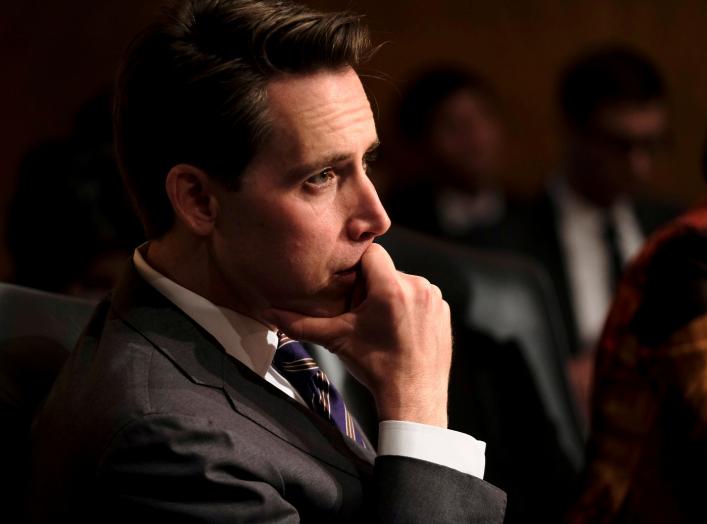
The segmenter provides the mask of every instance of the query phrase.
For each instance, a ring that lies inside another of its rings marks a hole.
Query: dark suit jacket
[[[282,393],[233,358],[206,332],[138,276],[132,264],[111,297],[99,305],[84,335],[63,369],[33,427],[33,478],[31,488],[31,508],[34,522],[80,521],[142,521],[153,517],[166,522],[363,522],[502,522],[506,495],[484,481],[429,462],[400,457],[375,457],[341,435],[335,428]]]
[[[544,192],[538,199],[528,203],[516,204],[510,208],[506,218],[502,223],[487,232],[480,243],[486,246],[504,249],[526,255],[536,260],[547,272],[551,277],[555,288],[570,340],[570,351],[574,354],[581,350],[566,264],[558,232],[558,219],[555,206],[548,194]],[[638,199],[631,203],[642,231],[646,236],[678,214],[676,207]],[[470,239],[471,242],[479,243],[479,239]]]
[[[495,233],[495,226],[502,221],[503,217],[484,217],[485,220],[469,228],[465,233],[458,235],[448,235],[444,230],[440,219],[438,207],[438,198],[442,188],[431,181],[423,181],[410,184],[397,191],[387,199],[385,206],[394,224],[436,237],[446,237],[452,240],[463,240],[471,245],[478,246],[485,246],[493,243],[492,233]]]

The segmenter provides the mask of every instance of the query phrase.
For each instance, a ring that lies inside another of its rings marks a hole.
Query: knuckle
[[[411,291],[415,297],[419,300],[424,300],[428,299],[431,295],[433,286],[427,278],[419,276],[413,275],[408,275],[408,282],[410,286]]]
[[[417,289],[424,290],[428,289],[431,285],[430,281],[426,278],[421,276],[412,276],[412,282],[413,282]]]
[[[449,305],[446,301],[443,300],[443,309],[445,317],[447,323],[451,323],[451,309]]]
[[[381,297],[385,303],[397,303],[405,300],[405,289],[400,281],[394,281],[390,282],[380,290]]]
[[[423,277],[417,277],[419,281],[420,284],[425,287],[429,287],[432,285],[430,281],[427,278]]]

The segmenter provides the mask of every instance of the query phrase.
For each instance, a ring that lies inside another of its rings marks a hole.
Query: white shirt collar
[[[550,194],[559,212],[561,221],[566,223],[568,228],[578,237],[589,232],[597,235],[601,234],[604,219],[608,219],[612,221],[617,230],[619,246],[624,261],[630,260],[641,247],[643,240],[643,235],[639,224],[628,199],[624,197],[617,200],[608,209],[604,210],[593,204],[573,190],[565,178],[560,176],[551,183]]]
[[[244,364],[259,376],[264,377],[270,368],[278,343],[277,334],[258,321],[227,308],[216,305],[205,298],[183,287],[160,273],[150,266],[140,251],[148,244],[143,244],[134,251],[133,260],[138,274],[148,283],[173,303],[215,338],[224,348],[226,352]]]
[[[574,190],[564,177],[559,177],[553,181],[550,188],[550,192],[560,212],[566,216],[572,216],[574,220],[601,221],[603,215],[609,215],[612,219],[617,209],[627,205],[625,201],[618,201],[607,209],[603,210],[589,201]]]

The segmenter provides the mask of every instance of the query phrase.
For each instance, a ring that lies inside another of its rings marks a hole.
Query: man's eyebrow
[[[287,171],[288,178],[294,178],[315,172],[320,169],[335,165],[346,161],[350,159],[352,155],[345,153],[335,153],[313,162],[296,166]],[[371,144],[364,155],[364,159],[374,155],[380,145],[380,141],[377,140]]]

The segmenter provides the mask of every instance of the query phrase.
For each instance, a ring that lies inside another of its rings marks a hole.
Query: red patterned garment
[[[592,422],[586,467],[579,497],[567,518],[567,523],[707,523],[707,204],[679,218],[652,236],[627,271],[619,287],[598,348],[594,384]]]

